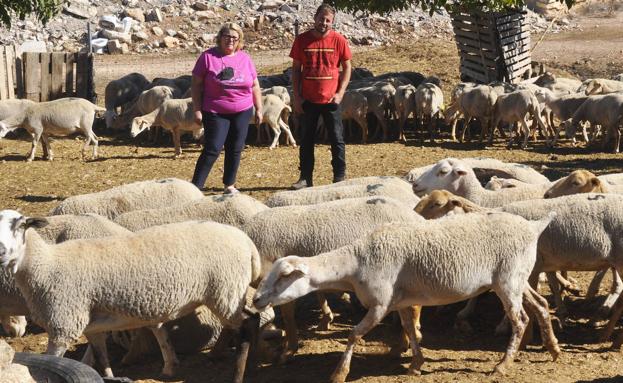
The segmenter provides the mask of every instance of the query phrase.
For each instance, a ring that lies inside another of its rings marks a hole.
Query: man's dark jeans
[[[314,145],[319,116],[322,116],[324,125],[328,132],[331,145],[333,176],[336,181],[344,178],[346,169],[345,152],[345,147],[340,105],[335,103],[323,104],[317,104],[306,101],[302,104],[304,113],[299,116],[300,125],[300,146],[299,150],[300,168],[300,178],[306,180],[309,186],[313,185],[314,153]]]

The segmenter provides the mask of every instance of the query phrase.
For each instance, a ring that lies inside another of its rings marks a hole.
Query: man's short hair
[[[322,3],[317,9],[315,13],[314,18],[316,17],[320,14],[326,12],[328,12],[334,15],[334,17],[336,13],[336,9],[332,6],[331,5],[326,3]]]

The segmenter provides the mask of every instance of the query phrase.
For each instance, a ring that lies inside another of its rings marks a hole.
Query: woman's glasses
[[[239,37],[230,35],[221,35],[222,38],[228,40],[232,40],[230,41],[237,42],[239,39]]]

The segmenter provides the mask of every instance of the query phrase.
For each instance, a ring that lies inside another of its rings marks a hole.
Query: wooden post
[[[3,46],[0,50],[0,100],[8,99],[8,87],[7,82],[8,84],[7,78],[9,77],[9,73],[7,73],[7,69],[8,69],[6,65],[4,65],[5,61],[5,54],[6,50]]]
[[[37,102],[42,101],[40,100],[41,86],[40,88],[41,80],[41,75],[40,54],[35,52],[23,52],[24,78],[24,82],[25,98]]]
[[[51,83],[50,58],[51,60],[50,54],[46,53],[41,53],[40,56],[40,80],[41,78],[40,89],[41,93],[40,100],[41,102],[53,100],[50,97]]]
[[[64,63],[65,65],[65,53],[51,53],[51,75],[50,98],[53,99],[63,98],[63,85],[65,78]]]
[[[65,97],[69,97],[76,96],[75,92],[76,88],[74,85],[76,70],[75,72],[74,65],[75,61],[74,58],[74,54],[65,53],[66,72],[65,83]]]
[[[90,22],[87,21],[87,41],[88,47],[87,52],[92,53],[92,48],[91,39],[92,41],[91,27]]]

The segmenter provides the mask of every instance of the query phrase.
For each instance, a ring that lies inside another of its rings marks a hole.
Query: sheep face
[[[587,85],[585,90],[585,94],[588,96],[595,94],[598,94],[602,92],[601,85],[598,81],[592,80]]]
[[[561,128],[563,128],[565,132],[565,136],[570,139],[574,138],[575,134],[577,130],[577,126],[573,123],[572,119],[568,119],[568,120],[562,122],[561,124]]]
[[[2,323],[2,327],[7,334],[11,337],[21,337],[25,334],[27,323],[25,316],[12,316],[0,318]]]
[[[106,112],[104,114],[105,121],[107,129],[109,129],[113,127],[113,123],[116,116],[116,114],[114,110],[106,110]]]
[[[253,303],[257,309],[262,310],[270,306],[275,306],[285,304],[309,293],[314,290],[310,283],[308,266],[303,258],[295,256],[287,256],[276,261],[266,278],[261,282],[254,296]]]
[[[28,218],[16,211],[12,210],[4,210],[0,212],[0,264],[6,268],[10,268],[13,273],[17,271],[24,255],[26,241],[25,237],[27,229],[44,227],[47,223],[46,219],[38,218]]]
[[[543,198],[554,198],[566,195],[584,193],[602,193],[606,192],[603,187],[602,182],[591,172],[584,170],[576,170],[564,178],[558,181],[549,189],[545,193]]]
[[[422,174],[413,184],[413,190],[416,195],[422,196],[433,191],[443,189],[455,192],[460,188],[461,180],[467,173],[467,171],[463,165],[457,159],[445,159],[440,161],[427,171]]]
[[[137,117],[133,119],[131,129],[131,137],[135,137],[144,130],[148,128],[150,126],[149,122],[145,120],[140,117]]]
[[[419,203],[415,207],[414,211],[422,216],[426,219],[436,219],[446,215],[461,214],[466,212],[463,205],[462,200],[459,199],[451,193],[445,190],[435,190],[430,194],[421,199]]]

